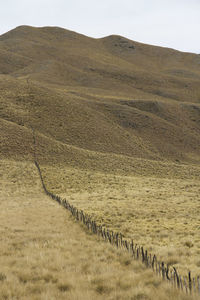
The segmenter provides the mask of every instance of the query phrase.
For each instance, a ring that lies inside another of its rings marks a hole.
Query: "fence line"
[[[46,195],[50,197],[61,205],[68,210],[77,221],[83,223],[87,228],[91,232],[102,238],[105,241],[109,243],[130,253],[133,258],[142,262],[147,268],[151,268],[154,272],[164,280],[170,283],[174,287],[188,294],[200,294],[200,276],[195,277],[191,278],[191,271],[188,272],[188,276],[182,276],[179,274],[174,266],[170,266],[164,262],[158,260],[156,255],[149,252],[141,246],[132,241],[126,240],[120,232],[114,232],[103,226],[98,224],[91,216],[87,214],[82,210],[80,210],[68,202],[66,199],[54,194],[47,189],[43,179],[42,173],[39,164],[36,159],[35,146],[35,136],[33,130],[34,142],[34,162],[39,174],[43,189]]]
[[[47,189],[43,179],[40,167],[37,161],[35,159],[35,164],[38,170],[44,191],[46,194],[56,201],[65,208],[74,216],[76,220],[84,224],[90,232],[97,235],[107,242],[119,248],[124,249],[130,253],[134,259],[140,260],[145,264],[147,268],[150,268],[164,280],[166,280],[169,282],[175,287],[183,291],[188,294],[196,293],[200,293],[200,278],[199,276],[192,278],[190,270],[188,273],[188,278],[180,276],[177,271],[175,267],[172,267],[162,261],[158,260],[156,254],[153,255],[146,250],[141,246],[134,243],[133,240],[131,242],[123,238],[122,234],[118,232],[114,232],[102,226],[97,224],[95,220],[92,219],[92,217],[77,208],[68,202],[66,199],[52,193]]]

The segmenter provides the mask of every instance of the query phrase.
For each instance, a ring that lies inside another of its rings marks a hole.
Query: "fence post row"
[[[200,277],[195,278],[191,279],[191,272],[188,273],[188,281],[185,277],[181,277],[174,266],[173,269],[169,270],[169,265],[158,261],[156,255],[153,255],[153,259],[151,254],[148,255],[148,251],[136,244],[134,246],[133,240],[130,242],[123,238],[123,236],[121,233],[110,231],[101,225],[97,225],[96,221],[91,218],[88,214],[86,214],[81,210],[79,210],[68,202],[66,199],[63,199],[59,196],[54,194],[47,190],[42,175],[40,167],[36,159],[35,150],[35,136],[34,138],[34,159],[35,165],[38,170],[44,192],[54,200],[64,207],[70,211],[77,221],[81,222],[93,233],[98,235],[111,244],[116,245],[117,248],[122,248],[131,253],[134,258],[138,260],[140,259],[147,267],[151,267],[154,272],[162,277],[163,280],[166,280],[179,289],[183,291],[187,294],[189,289],[190,294],[192,294],[192,291],[200,294]],[[168,275],[170,271],[170,276]]]

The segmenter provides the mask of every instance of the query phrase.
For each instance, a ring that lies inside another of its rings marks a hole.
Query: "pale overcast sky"
[[[4,33],[20,25],[43,26],[57,26],[72,30],[93,37],[101,37],[113,34],[118,34],[139,42],[169,47],[184,51],[200,53],[200,0],[0,0],[0,34]]]

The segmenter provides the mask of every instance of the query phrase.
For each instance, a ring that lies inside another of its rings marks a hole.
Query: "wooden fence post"
[[[170,280],[169,273],[169,265],[167,264],[166,272],[166,276],[167,280]]]
[[[145,252],[145,258],[144,256],[146,267],[148,267],[148,253],[146,249]]]
[[[137,248],[137,259],[139,259],[139,248]]]
[[[154,254],[153,258],[151,266],[152,266],[153,271],[154,271],[154,267],[156,259],[156,256]]]
[[[141,248],[142,260],[143,263],[145,259],[143,245]]]
[[[191,277],[191,273],[189,270],[188,274],[188,278],[189,286],[190,293],[192,293],[192,282]]]
[[[177,287],[180,288],[180,282],[179,277],[177,271],[175,267],[173,267],[174,271],[176,277]]]
[[[164,262],[161,263],[162,277],[164,281],[165,278],[165,269]]]

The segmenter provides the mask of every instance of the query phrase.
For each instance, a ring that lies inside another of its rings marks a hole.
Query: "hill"
[[[200,145],[200,56],[196,54],[184,53],[170,49],[141,44],[118,36],[111,36],[100,39],[94,39],[63,29],[55,27],[34,28],[27,26],[21,26],[9,32],[0,36],[0,73],[1,105],[0,109],[2,138],[1,152],[3,156],[10,157],[14,156],[30,158],[31,148],[31,127],[35,128],[40,137],[42,150],[40,152],[45,150],[46,161],[50,161],[51,151],[57,145],[54,156],[56,161],[70,161],[87,160],[87,165],[93,165],[90,156],[97,156],[104,154],[116,161],[124,158],[129,165],[129,158],[140,158],[150,160],[180,162],[199,163]]]

